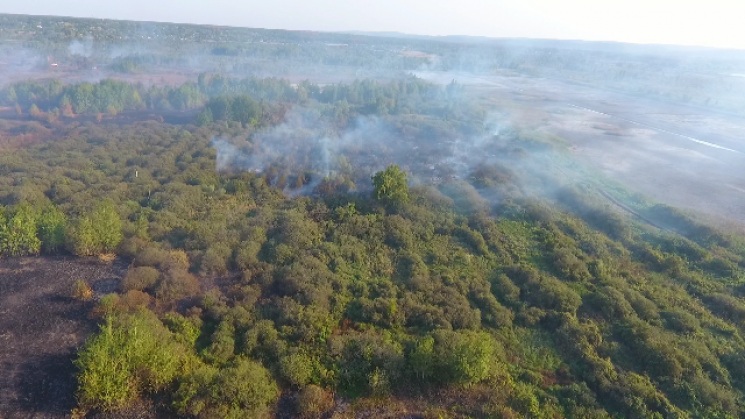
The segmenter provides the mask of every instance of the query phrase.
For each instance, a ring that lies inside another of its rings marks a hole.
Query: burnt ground
[[[0,418],[51,418],[68,417],[75,406],[75,392],[76,386],[74,361],[76,351],[96,329],[96,323],[88,317],[92,302],[79,301],[71,297],[72,285],[79,278],[91,284],[98,294],[109,291],[117,285],[126,266],[121,262],[106,263],[95,259],[64,257],[45,258],[37,257],[0,259]]]

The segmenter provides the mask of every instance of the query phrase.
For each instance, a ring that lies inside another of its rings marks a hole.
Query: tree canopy
[[[406,173],[396,165],[390,165],[384,170],[376,173],[372,178],[374,189],[373,194],[376,199],[385,202],[399,204],[407,202],[409,198],[409,191]]]

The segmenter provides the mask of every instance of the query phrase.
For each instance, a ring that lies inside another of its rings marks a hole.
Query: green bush
[[[202,354],[206,360],[215,365],[223,365],[232,359],[235,353],[235,328],[230,319],[226,319],[220,322],[210,338],[210,343],[204,350]]]
[[[401,345],[387,336],[370,331],[366,333],[349,336],[343,340],[337,362],[339,373],[339,389],[351,396],[357,396],[374,394],[381,395],[390,391],[393,384],[397,383],[402,371],[403,363],[403,351]]]
[[[157,286],[155,290],[156,297],[161,301],[167,303],[172,303],[185,298],[196,296],[200,290],[199,282],[195,276],[184,270],[175,269],[165,272],[162,279]]]
[[[297,396],[296,402],[297,404],[297,413],[304,418],[316,418],[321,417],[322,414],[332,408],[334,404],[333,397],[329,392],[318,386],[312,384],[304,387],[302,389]]]
[[[11,213],[6,216],[0,212],[0,255],[16,256],[35,255],[40,252],[42,244],[41,240],[37,236],[38,213],[28,204],[21,204],[13,209]]]
[[[142,291],[153,288],[158,281],[160,274],[157,269],[147,266],[142,266],[138,267],[130,267],[122,280],[122,288],[125,292],[132,290]]]
[[[498,299],[507,305],[513,307],[519,303],[521,290],[506,274],[499,274],[492,280],[492,291]]]
[[[493,368],[497,365],[495,357],[497,342],[488,334],[483,332],[438,330],[434,334],[435,379],[441,383],[475,384],[487,379],[495,372]]]
[[[55,253],[63,248],[65,240],[65,230],[67,223],[67,219],[64,213],[55,206],[50,205],[44,208],[41,213],[38,220],[38,236],[41,241],[42,250],[46,253]]]
[[[80,256],[88,256],[105,254],[114,252],[117,247],[123,238],[122,229],[122,223],[119,215],[114,206],[113,201],[107,200],[101,203],[89,214],[83,215],[70,225],[66,234],[66,241],[68,249],[74,254]]]
[[[134,266],[139,266],[158,267],[162,264],[165,263],[168,258],[168,254],[166,250],[160,248],[156,245],[149,244],[143,247],[137,252],[134,261]]]
[[[73,284],[71,292],[71,297],[79,300],[87,301],[93,298],[93,291],[89,284],[85,281],[81,279],[77,279]]]
[[[424,384],[433,382],[438,371],[436,369],[437,367],[434,349],[435,341],[432,336],[426,336],[415,341],[407,354],[406,361],[408,370],[411,377],[412,381]]]
[[[239,356],[230,364],[222,369],[207,366],[203,366],[187,376],[180,382],[174,396],[174,407],[182,414],[193,415],[202,418],[241,418],[258,417],[267,412],[271,404],[275,401],[279,394],[278,388],[267,370],[259,363]]]
[[[701,331],[701,325],[698,319],[690,313],[679,310],[665,311],[661,313],[668,328],[680,333],[693,333]]]
[[[282,376],[291,384],[298,387],[304,386],[313,380],[315,361],[309,356],[301,352],[296,352],[283,357],[280,361],[280,371]]]
[[[228,272],[228,262],[231,252],[230,248],[224,245],[218,244],[209,247],[202,256],[200,264],[201,272],[207,275],[222,275]]]
[[[88,340],[80,352],[75,364],[79,367],[78,380],[78,403],[84,408],[92,408],[110,410],[122,407],[143,393],[161,390],[171,383],[180,372],[185,360],[185,351],[171,339],[171,335],[154,315],[144,310],[132,315],[108,316],[100,331]]]

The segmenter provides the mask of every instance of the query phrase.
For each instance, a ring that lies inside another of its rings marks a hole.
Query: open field
[[[673,206],[697,211],[724,222],[733,221],[741,225],[745,222],[745,173],[741,169],[745,163],[745,123],[740,117],[697,107],[689,106],[552,80],[511,75],[480,75],[429,72],[417,74],[423,78],[443,83],[453,80],[466,85],[479,100],[493,104],[494,110],[507,115],[507,122],[515,128],[540,132],[564,144],[577,162],[593,168],[652,200]]]

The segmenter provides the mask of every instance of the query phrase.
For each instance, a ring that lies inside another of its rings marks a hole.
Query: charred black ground
[[[50,258],[12,258],[0,260],[0,336],[3,342],[0,354],[0,414],[4,417],[41,417],[48,418],[67,417],[75,406],[76,370],[73,363],[78,349],[89,335],[97,329],[96,323],[90,316],[91,302],[86,302],[73,298],[73,285],[77,279],[86,281],[95,286],[113,281],[118,282],[126,268],[120,263],[101,262],[96,259],[82,259],[70,257]]]

